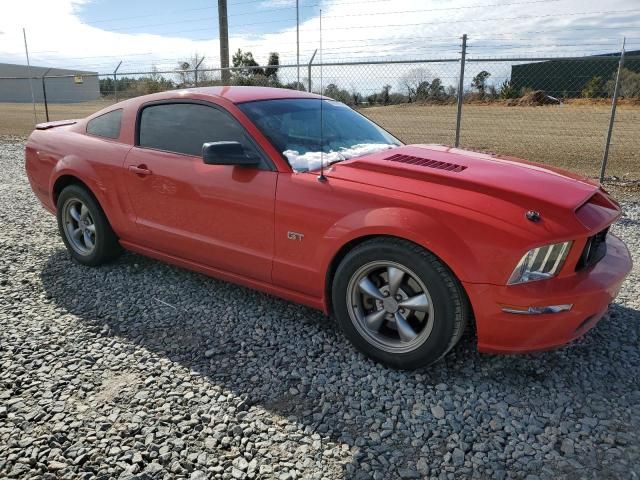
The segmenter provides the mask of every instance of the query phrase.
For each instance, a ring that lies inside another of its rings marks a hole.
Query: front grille
[[[606,254],[606,237],[610,228],[608,226],[607,228],[599,232],[595,235],[589,238],[586,243],[580,258],[576,267],[576,271],[579,271],[589,267],[595,264],[603,258]]]
[[[385,160],[398,162],[413,165],[444,170],[455,172],[461,172],[467,168],[466,166],[445,162],[401,154],[395,154],[385,158]]]

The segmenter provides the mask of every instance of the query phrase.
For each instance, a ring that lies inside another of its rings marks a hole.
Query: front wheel
[[[364,242],[346,255],[337,270],[333,281],[332,296],[334,312],[342,329],[353,344],[366,355],[384,364],[395,368],[412,369],[430,364],[441,358],[458,342],[465,328],[468,313],[466,298],[458,281],[449,269],[431,253],[410,242],[394,238],[382,237]]]

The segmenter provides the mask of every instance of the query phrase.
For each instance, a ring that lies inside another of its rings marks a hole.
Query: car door
[[[270,281],[273,252],[274,207],[277,173],[272,168],[269,161],[233,116],[220,107],[200,102],[182,102],[173,101],[144,104],[138,114],[136,143],[126,157],[124,175],[126,187],[136,218],[138,244],[167,254],[259,280]],[[257,166],[206,165],[201,156],[203,142],[238,141],[247,150],[261,158],[261,164]]]

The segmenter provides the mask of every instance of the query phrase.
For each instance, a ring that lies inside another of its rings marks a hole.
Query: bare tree
[[[427,86],[429,85],[429,81],[433,76],[429,70],[425,68],[412,68],[399,78],[398,90],[406,92],[409,102],[415,101],[419,87],[425,88],[425,81]]]
[[[203,58],[196,52],[190,58],[178,62],[178,70],[179,84],[182,88],[187,87],[195,86],[195,72],[193,71]],[[206,67],[201,63],[198,73],[198,83],[207,82],[211,80],[211,73],[203,71]]]

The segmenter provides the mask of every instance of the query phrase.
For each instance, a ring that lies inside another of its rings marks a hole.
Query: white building
[[[30,82],[33,89],[33,93],[36,102],[43,103],[45,90],[48,103],[74,103],[95,100],[100,97],[99,80],[95,72],[80,71],[54,68],[31,66],[30,71],[26,65],[0,63],[0,102],[19,103],[32,101]],[[46,74],[44,89],[42,78]]]

